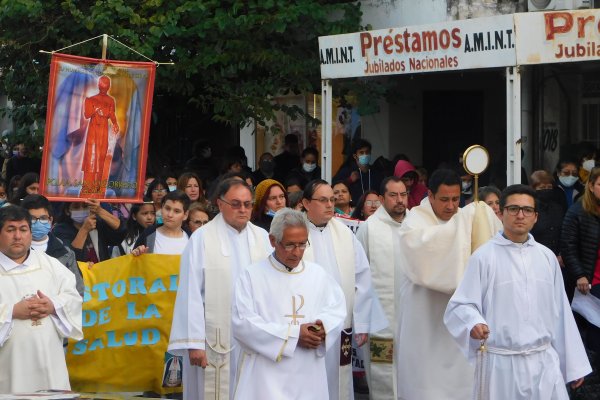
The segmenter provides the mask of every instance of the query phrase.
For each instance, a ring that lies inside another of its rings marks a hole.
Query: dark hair
[[[302,189],[304,188],[303,181],[303,180],[296,176],[290,176],[285,180],[284,185],[285,188],[288,189],[288,187],[295,185],[301,188]]]
[[[145,228],[141,226],[139,222],[134,219],[140,211],[144,205],[148,205],[152,206],[152,210],[154,213],[154,207],[151,198],[144,198],[144,203],[134,203],[131,207],[129,216],[126,222],[126,230],[125,241],[128,245],[132,245],[136,241],[140,234]]]
[[[456,171],[449,169],[439,169],[434,171],[429,179],[428,183],[428,187],[431,192],[435,195],[441,185],[453,186],[457,185],[457,186],[461,187],[462,181],[460,177]]]
[[[527,195],[532,197],[534,201],[534,207],[538,208],[537,207],[537,195],[535,190],[531,187],[527,185],[521,184],[515,184],[507,187],[501,192],[500,199],[500,203],[499,205],[501,210],[503,211],[506,204],[506,201],[509,196],[514,195],[520,194]]]
[[[189,198],[186,193],[180,190],[174,190],[176,191],[168,192],[161,200],[161,207],[165,205],[166,201],[170,200],[174,202],[178,201],[182,203],[184,212],[187,212],[191,203],[190,199]]]
[[[556,166],[556,174],[557,174],[568,164],[572,164],[579,168],[581,164],[580,163],[577,159],[573,158],[564,158],[560,159]]]
[[[501,195],[501,194],[500,190],[494,186],[486,186],[479,188],[478,195],[479,199],[483,201],[491,194],[495,194],[499,199]]]
[[[393,175],[383,179],[380,186],[380,190],[379,192],[382,196],[386,194],[387,192],[387,185],[390,181],[391,182],[397,183],[402,182],[401,178]]]
[[[0,179],[0,187],[3,187],[5,189],[7,197],[9,196],[8,189],[8,185],[7,181],[1,178]]]
[[[372,148],[372,146],[370,142],[364,139],[359,139],[355,141],[354,142],[352,146],[352,154],[356,154],[356,152],[362,148],[368,148],[369,152],[371,152]]]
[[[192,178],[196,180],[199,186],[199,190],[200,196],[198,200],[203,199],[204,199],[204,194],[203,183],[202,181],[196,173],[192,172],[186,172],[182,174],[181,174],[179,178],[178,177],[177,188],[178,190],[185,191],[185,189],[188,183]]]
[[[322,185],[325,185],[329,186],[328,182],[322,179],[314,179],[306,184],[303,191],[303,197],[301,198],[311,201],[314,194],[318,187]]]
[[[231,171],[226,173],[222,175],[221,180],[221,181],[224,180],[232,178],[239,178],[244,181],[249,178],[251,179],[251,178],[250,174],[249,174],[243,170],[239,171],[241,172],[235,172]]]
[[[303,196],[303,191],[295,191],[297,192],[293,192],[288,195],[288,205],[286,205],[290,208],[294,208],[300,203],[301,203]]]
[[[219,183],[215,192],[215,200],[224,197],[229,191],[231,189],[238,186],[242,186],[246,188],[252,195],[253,193],[251,187],[243,180],[235,178],[228,178],[224,179]]]
[[[302,151],[301,156],[303,158],[307,155],[311,154],[314,155],[318,162],[319,154],[319,153],[317,149],[313,147],[307,147]]]
[[[298,142],[298,136],[294,134],[290,133],[291,134],[287,134],[284,138],[284,144],[297,144]]]
[[[20,180],[18,187],[16,192],[10,201],[12,204],[19,205],[22,199],[28,194],[26,190],[28,186],[35,183],[39,183],[40,179],[38,174],[34,172],[30,172],[25,174],[24,174]]]
[[[11,221],[26,221],[31,230],[31,218],[28,211],[21,207],[12,205],[10,206],[0,208],[0,230],[2,230],[6,222]]]
[[[145,197],[152,199],[152,194],[153,190],[157,188],[157,186],[161,185],[168,193],[168,186],[164,178],[160,177],[156,177],[149,185],[147,190],[145,194]]]
[[[343,180],[337,180],[333,182],[331,186],[332,188],[336,186],[337,185],[341,184],[345,186],[348,190],[348,192],[350,192],[350,188],[348,184]]]
[[[230,155],[225,155],[222,160],[220,172],[222,174],[226,174],[227,172],[231,172],[230,169],[233,165],[238,164],[243,168],[244,164],[242,158],[236,155],[228,154]]]
[[[42,209],[42,208],[46,210],[51,217],[52,215],[52,209],[49,201],[45,196],[37,194],[30,194],[25,196],[21,202],[20,206],[27,210],[38,209]]]
[[[379,196],[379,195],[376,191],[372,190],[365,191],[358,201],[356,206],[354,210],[351,215],[351,218],[358,219],[364,222],[365,218],[365,217],[363,213],[363,209],[366,199],[368,195],[373,194]]]

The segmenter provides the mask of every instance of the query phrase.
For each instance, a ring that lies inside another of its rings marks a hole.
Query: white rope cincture
[[[476,359],[475,382],[477,388],[476,393],[476,400],[486,400],[488,397],[488,379],[487,374],[489,358],[487,352],[486,341],[485,339],[480,341],[480,345],[477,351]]]

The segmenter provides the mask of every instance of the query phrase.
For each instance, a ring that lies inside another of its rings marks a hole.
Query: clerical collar
[[[529,240],[529,234],[524,242],[515,242],[510,239],[506,236],[504,232],[501,232],[502,237],[511,242],[517,244],[522,245],[526,244]]]
[[[20,264],[17,263],[13,260],[4,254],[5,253],[0,252],[0,264],[6,271],[10,271],[18,267],[23,266],[29,266],[33,265],[32,259],[31,258],[32,254],[30,249],[25,260]]]
[[[315,224],[311,221],[309,221],[310,226],[315,228],[316,229],[320,230],[321,232],[326,228],[328,223],[323,224],[321,225],[317,225]]]
[[[269,256],[269,260],[273,268],[274,268],[280,272],[286,273],[289,274],[297,274],[303,272],[305,268],[304,262],[302,260],[300,265],[295,268],[291,268],[287,266],[281,262],[277,259],[274,252]]]

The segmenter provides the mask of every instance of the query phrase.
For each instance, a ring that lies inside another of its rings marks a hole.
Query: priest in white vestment
[[[252,209],[252,192],[247,183],[233,177],[220,183],[217,189],[217,202],[220,212],[213,220],[193,233],[182,255],[179,282],[168,349],[173,354],[183,356],[183,378],[184,400],[215,399],[227,400],[233,397],[236,378],[236,369],[240,348],[231,334],[231,317],[234,285],[244,267],[266,258],[272,251],[267,232],[249,222]]]
[[[374,289],[384,309],[389,326],[385,329],[369,336],[368,346],[365,352],[365,367],[369,389],[369,398],[375,400],[396,400],[394,381],[395,371],[393,360],[395,317],[395,294],[401,289],[395,287],[395,271],[398,267],[399,258],[395,254],[398,250],[398,234],[403,221],[407,213],[408,195],[406,187],[400,178],[392,176],[385,178],[382,182],[380,195],[382,206],[362,224],[356,235],[363,247],[369,261]],[[399,282],[401,287],[407,281]]]
[[[326,352],[340,353],[333,347],[340,334],[346,315],[346,308],[343,291],[337,282],[319,265],[301,260],[305,249],[309,246],[307,220],[303,213],[285,207],[276,213],[271,224],[270,241],[275,250],[267,259],[252,265],[243,271],[235,287],[232,324],[235,339],[243,346],[235,395],[238,400],[287,399],[329,399],[325,359]]]
[[[42,390],[71,390],[63,346],[63,338],[83,339],[82,326],[82,299],[76,289],[76,276],[57,260],[40,251],[31,249],[31,218],[26,210],[15,206],[0,208],[0,367],[0,393],[21,393]]]
[[[473,397],[493,400],[568,400],[565,382],[572,382],[573,387],[579,387],[591,369],[564,290],[562,275],[556,257],[552,251],[535,241],[529,232],[537,220],[535,191],[526,185],[511,185],[503,191],[500,200],[500,208],[502,212],[503,231],[481,247],[471,257],[463,280],[449,302],[444,318],[445,323],[466,357],[474,364],[482,341],[484,341],[486,349],[476,366],[477,377]]]
[[[347,314],[343,329],[334,347],[338,349],[338,353],[332,351],[327,353],[326,359],[329,393],[329,399],[354,399],[351,358],[352,334],[359,347],[367,342],[369,333],[377,332],[389,326],[383,309],[373,289],[369,264],[362,246],[348,227],[334,218],[334,197],[332,188],[326,181],[318,179],[306,184],[302,201],[309,221],[309,240],[311,244],[304,253],[304,260],[318,263],[340,284],[345,296]]]
[[[461,280],[472,250],[472,239],[490,239],[502,226],[490,207],[481,202],[471,204],[461,209],[458,208],[461,190],[461,180],[457,173],[451,170],[440,169],[430,176],[428,197],[423,200],[420,205],[412,208],[400,228],[397,256],[401,259],[395,277],[398,290],[396,297],[396,330],[394,356],[397,373],[397,396],[399,400],[462,400],[470,398],[473,381],[473,369],[463,357],[443,323],[443,315],[451,296]]]

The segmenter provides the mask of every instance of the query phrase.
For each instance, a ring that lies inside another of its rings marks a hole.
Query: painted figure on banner
[[[115,113],[115,99],[108,94],[108,90],[110,89],[111,81],[109,77],[103,75],[98,80],[98,87],[99,93],[85,99],[84,114],[85,118],[89,120],[86,139],[84,156],[82,168],[84,174],[83,177],[82,195],[88,195],[91,197],[103,197],[106,190],[106,184],[102,184],[103,180],[105,163],[107,159],[109,147],[109,136],[113,145],[113,150],[119,133],[119,125]],[[112,125],[108,125],[110,120]],[[112,126],[112,135],[110,130]]]

